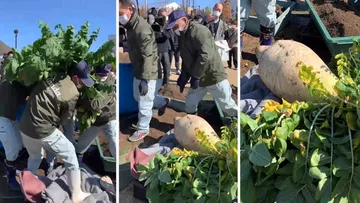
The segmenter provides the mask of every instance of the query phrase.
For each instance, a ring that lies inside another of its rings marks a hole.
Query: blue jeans
[[[10,161],[14,161],[16,160],[18,156],[18,152],[22,149],[23,145],[23,141],[22,140],[18,121],[13,121],[4,117],[0,117],[0,140],[4,148],[6,157],[6,160]]]
[[[220,106],[223,112],[226,116],[236,116],[237,114],[238,108],[235,102],[232,98],[231,96],[232,94],[232,90],[230,85],[227,79],[224,80],[214,85],[209,86],[205,87],[199,87],[196,89],[190,89],[187,95],[185,103],[185,111],[188,113],[194,113],[197,111],[197,107],[199,103],[204,97],[207,93],[207,92],[211,92],[210,93],[214,99]]]
[[[164,98],[158,95],[157,94],[162,84],[162,80],[149,80],[148,83],[148,92],[145,96],[140,96],[139,91],[139,85],[141,81],[134,78],[133,85],[133,92],[135,100],[138,102],[139,108],[138,118],[137,129],[138,132],[147,133],[149,130],[149,125],[152,118],[152,109],[154,108],[158,108],[162,107],[165,103],[165,102]]]
[[[80,154],[84,154],[90,146],[93,141],[99,135],[102,130],[109,144],[109,152],[110,150],[112,156],[116,158],[116,150],[117,136],[116,138],[117,133],[116,132],[118,128],[117,121],[113,120],[101,126],[92,126],[88,129],[83,132],[79,137],[77,144],[75,146],[76,153]]]
[[[62,126],[65,138],[66,137],[74,146],[76,142],[74,136],[75,130],[75,122],[72,122],[71,124],[64,126]],[[47,162],[51,165],[55,164],[56,155],[50,152],[51,151],[46,151],[46,158]]]
[[[27,165],[28,170],[32,172],[33,174],[37,174],[38,167],[39,167],[42,160],[43,154],[43,149],[52,153],[60,156],[66,168],[70,170],[79,170],[79,165],[75,151],[75,147],[64,135],[59,129],[55,129],[53,133],[46,137],[41,139],[35,139],[28,136],[22,133],[23,142],[29,154],[28,163],[28,167]]]

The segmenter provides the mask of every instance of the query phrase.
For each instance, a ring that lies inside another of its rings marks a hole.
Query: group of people
[[[189,81],[190,83],[190,89],[187,95],[185,103],[185,111],[189,114],[196,114],[198,104],[209,91],[213,97],[219,104],[223,112],[228,116],[237,116],[237,106],[235,102],[231,97],[232,91],[226,72],[216,45],[214,35],[209,28],[199,23],[189,20],[184,11],[180,10],[176,10],[167,15],[166,11],[159,10],[165,17],[165,22],[163,28],[159,30],[165,35],[167,33],[176,33],[179,39],[178,44],[179,51],[182,59],[181,71],[177,81],[181,94]],[[159,97],[158,92],[164,79],[159,64],[162,60],[160,55],[157,36],[149,23],[137,13],[137,8],[132,0],[120,0],[119,17],[120,24],[126,29],[129,57],[133,67],[134,79],[133,85],[134,97],[138,102],[139,108],[137,129],[129,138],[130,141],[137,141],[142,139],[149,134],[149,126],[152,116],[152,108],[159,108],[159,115],[164,113],[171,99]]]
[[[155,32],[155,36],[158,47],[159,62],[159,66],[161,66],[164,74],[163,77],[163,85],[167,84],[170,73],[170,69],[173,57],[175,58],[176,75],[180,75],[180,54],[179,41],[180,33],[169,30],[163,29],[168,20],[168,14],[166,9],[162,8],[157,11],[156,8],[151,8],[148,12],[147,21],[151,26]],[[234,67],[236,70],[238,65],[237,63],[238,45],[237,46],[238,38],[237,19],[232,20],[229,24],[225,22],[220,18],[223,12],[223,3],[216,3],[213,9],[213,13],[208,16],[204,21],[204,16],[200,15],[195,15],[194,18],[187,16],[190,21],[201,24],[207,27],[210,31],[215,41],[226,40],[230,49],[229,53],[228,68]]]
[[[73,63],[70,69],[69,73],[58,73],[53,77],[30,86],[26,86],[20,82],[12,81],[8,81],[3,77],[0,86],[0,94],[4,97],[0,101],[0,139],[5,151],[8,183],[11,189],[16,190],[21,190],[20,186],[16,179],[16,169],[19,151],[25,148],[29,155],[26,169],[36,175],[45,154],[49,165],[44,168],[46,174],[49,173],[56,163],[56,156],[60,157],[64,165],[67,169],[68,185],[70,189],[73,202],[81,202],[91,194],[84,193],[81,189],[81,177],[79,164],[82,162],[82,156],[99,133],[103,131],[108,140],[111,154],[116,157],[116,131],[117,127],[116,120],[116,111],[115,94],[102,95],[100,99],[90,99],[79,93],[81,88],[88,88],[103,83],[111,85],[115,85],[115,74],[111,72],[111,65],[94,68],[98,83],[94,82],[90,75],[90,67],[86,61],[81,61],[78,63]],[[74,136],[74,125],[73,118],[76,112],[77,116],[81,116],[83,109],[89,110],[100,113],[92,127],[84,131],[76,142]],[[20,122],[16,121],[16,115],[22,105],[26,105],[20,120]],[[9,53],[8,57],[12,57]]]

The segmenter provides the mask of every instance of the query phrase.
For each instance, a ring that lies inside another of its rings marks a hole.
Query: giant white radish
[[[174,134],[176,139],[182,147],[183,147],[188,150],[190,150],[204,152],[206,151],[201,145],[197,139],[196,134],[199,130],[204,132],[204,133],[207,137],[207,141],[211,143],[211,144],[215,144],[216,142],[220,141],[220,139],[213,128],[211,126],[207,121],[200,117],[195,115],[187,115],[183,117],[176,117],[174,120]]]
[[[297,64],[302,63],[305,65],[313,67],[313,71],[318,73],[317,75],[324,86],[331,94],[336,95],[334,88],[335,85],[338,80],[337,78],[317,54],[304,44],[290,40],[279,40],[267,48],[262,46],[257,49],[256,53],[259,63],[258,73],[265,85],[276,95],[290,102],[299,101],[319,101],[319,98],[312,96],[308,93],[308,90],[299,77],[299,72],[300,68]]]

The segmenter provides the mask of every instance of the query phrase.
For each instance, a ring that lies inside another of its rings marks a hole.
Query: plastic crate
[[[325,26],[322,21],[310,0],[305,0],[309,7],[310,13],[310,14],[312,18],[320,32],[320,33],[328,48],[333,56],[341,52],[346,51],[351,47],[353,43],[353,39],[355,39],[359,40],[360,36],[339,37],[331,37]]]
[[[291,11],[296,5],[296,3],[294,2],[290,2],[278,1],[275,3],[282,7],[286,9],[285,10],[276,20],[276,22],[274,34],[275,35],[287,24],[290,17]],[[259,36],[260,34],[260,23],[257,17],[255,16],[249,16],[248,20],[246,21],[245,26],[244,32],[254,35]]]
[[[107,172],[116,172],[116,159],[113,157],[107,157],[103,155],[105,154],[103,154],[101,146],[99,141],[97,137],[96,139],[96,143],[99,151],[100,157],[102,160],[104,166],[104,170]]]

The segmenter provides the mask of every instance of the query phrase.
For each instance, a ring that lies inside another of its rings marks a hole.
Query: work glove
[[[200,80],[199,79],[195,77],[191,77],[190,83],[190,87],[195,90],[196,89],[200,86],[199,85]]]
[[[139,85],[139,92],[141,96],[145,96],[148,92],[148,81],[146,80],[141,80],[140,84]]]
[[[180,88],[180,93],[183,93],[185,86],[187,82],[186,80],[185,82],[184,75],[182,74],[180,74],[179,78],[178,76],[177,84]]]

